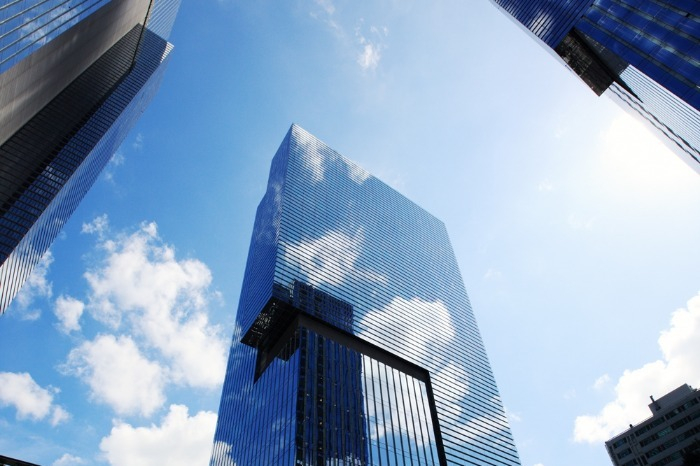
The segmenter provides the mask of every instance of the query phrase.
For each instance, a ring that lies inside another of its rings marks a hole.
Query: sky
[[[225,366],[256,207],[265,190],[270,161],[292,122],[300,125],[445,222],[474,310],[524,466],[584,466],[610,464],[602,442],[648,416],[649,394],[658,397],[684,383],[700,387],[700,177],[609,98],[599,98],[488,1],[397,2],[200,0],[183,2],[170,40],[176,45],[161,90],[69,222],[11,308],[0,320],[0,454],[44,465],[103,465],[206,464],[210,453]]]

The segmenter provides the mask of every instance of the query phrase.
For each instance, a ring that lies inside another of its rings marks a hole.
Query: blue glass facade
[[[595,41],[606,50],[635,68],[697,110],[700,110],[700,13],[700,2],[693,0],[678,0],[662,2],[647,0],[595,0],[583,17],[574,25],[576,29]]]
[[[4,311],[116,150],[157,91],[172,48],[166,39],[152,31],[148,22],[146,28],[137,23],[123,36],[0,146],[0,313]],[[155,15],[152,9],[150,19],[156,21],[161,30],[169,29],[174,15]],[[163,0],[170,7],[160,10],[171,13],[177,10],[178,1]]]
[[[519,460],[487,358],[446,231],[443,223],[294,124],[273,159],[267,191],[258,208],[247,262],[212,453],[211,465],[426,465],[465,464],[519,465]]]
[[[693,168],[700,171],[700,146],[698,142],[698,129],[700,125],[700,3],[696,0],[492,0],[501,8],[556,52],[572,70],[576,73],[599,95],[609,88],[616,98],[634,113],[639,115],[668,138]]]
[[[591,0],[491,0],[498,6],[547,45],[552,48],[556,47],[571,30],[582,15],[591,6]]]

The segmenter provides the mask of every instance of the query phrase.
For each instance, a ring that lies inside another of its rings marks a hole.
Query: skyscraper
[[[464,464],[519,465],[519,460],[499,395],[444,224],[403,196],[296,125],[292,126],[274,157],[266,193],[258,207],[239,304],[234,335],[222,394],[211,465],[431,465]]]
[[[642,117],[694,169],[700,173],[700,1],[690,0],[491,0],[550,49],[599,96],[605,91],[631,113]]]
[[[6,1],[0,8],[0,160],[0,314],[4,311],[41,258],[154,95],[159,85],[172,47],[167,41],[179,4],[179,0],[49,0]]]

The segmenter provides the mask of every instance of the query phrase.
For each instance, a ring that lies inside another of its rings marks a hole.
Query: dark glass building
[[[606,91],[626,109],[639,116],[664,136],[664,140],[674,148],[691,167],[700,173],[700,3],[696,0],[491,0],[547,46],[599,96]]]
[[[214,441],[211,465],[520,465],[495,382],[444,224],[409,200],[296,125],[292,126],[274,157],[266,193],[258,207],[241,294]]]
[[[167,40],[180,0],[97,0],[24,0],[7,2],[0,6],[0,168],[0,314],[4,311],[143,111],[157,91],[172,47]]]

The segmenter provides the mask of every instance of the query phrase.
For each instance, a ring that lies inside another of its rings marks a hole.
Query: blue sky
[[[700,386],[700,247],[700,177],[607,98],[598,98],[486,0],[423,2],[260,1],[206,0],[183,3],[171,39],[176,48],[159,94],[66,227],[30,284],[3,318],[0,349],[0,453],[46,465],[205,464],[210,451],[223,372],[256,206],[263,194],[272,156],[293,121],[445,221],[509,416],[523,466],[610,464],[602,442],[628,425],[646,418],[648,395],[659,396],[683,383]]]

